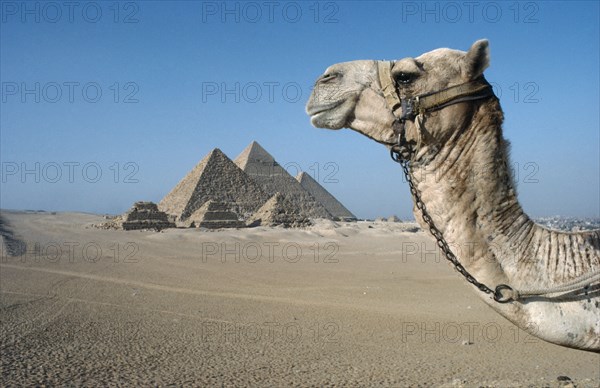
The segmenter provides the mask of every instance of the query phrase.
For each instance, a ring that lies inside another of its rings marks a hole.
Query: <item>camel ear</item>
[[[483,72],[489,65],[490,60],[489,49],[489,44],[487,40],[483,39],[475,42],[471,47],[467,53],[465,59],[465,70],[467,78],[471,80],[476,78],[480,76]]]

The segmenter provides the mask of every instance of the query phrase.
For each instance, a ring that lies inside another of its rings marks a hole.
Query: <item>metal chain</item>
[[[420,195],[413,182],[408,160],[404,159],[397,151],[392,150],[392,159],[400,164],[406,177],[412,196],[416,206],[421,212],[423,220],[429,228],[430,232],[436,240],[437,245],[445,255],[445,258],[453,264],[455,269],[470,283],[477,287],[481,291],[487,294],[492,294],[497,302],[504,303],[510,301],[510,298],[506,299],[503,296],[501,291],[510,287],[503,285],[498,286],[495,291],[484,284],[477,281],[463,266],[451,250],[444,238],[443,235],[435,225],[426,208],[425,204],[421,199]]]

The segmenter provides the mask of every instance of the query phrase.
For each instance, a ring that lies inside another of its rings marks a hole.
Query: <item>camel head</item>
[[[369,60],[362,60],[333,64],[317,80],[305,110],[311,118],[312,125],[319,128],[335,129],[350,128],[378,142],[388,146],[396,144],[398,136],[394,127],[398,113],[394,115],[383,90],[380,78],[381,66],[389,66],[389,85],[399,98],[406,99],[474,81],[482,78],[483,71],[489,64],[488,40],[479,40],[466,52],[444,48],[425,53],[415,58],[409,57],[392,62]],[[443,143],[449,139],[455,132],[464,127],[472,105],[456,103],[427,114],[421,129],[417,130],[414,121],[406,121],[406,138],[427,146],[427,142]],[[425,142],[417,141],[417,137],[423,138],[423,131],[426,131]]]

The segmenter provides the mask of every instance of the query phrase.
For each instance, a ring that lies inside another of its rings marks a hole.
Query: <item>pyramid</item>
[[[285,227],[290,227],[307,226],[311,224],[311,221],[303,215],[303,210],[299,207],[287,197],[281,193],[277,192],[254,214],[249,219],[247,223],[250,227],[261,226],[272,226],[281,225]]]
[[[344,220],[356,220],[356,216],[354,215],[345,207],[331,194],[307,173],[301,172],[296,178],[300,185],[312,195],[335,219]]]
[[[331,214],[306,190],[302,187],[300,183],[278,164],[272,156],[262,147],[257,142],[253,141],[233,162],[241,169],[265,192],[272,196],[278,193],[299,209],[301,216],[308,218],[323,218],[332,219]]]
[[[219,149],[215,148],[196,165],[157,205],[160,210],[177,217],[178,221],[185,221],[197,210],[209,200],[214,200],[225,204],[233,211],[245,219],[259,208],[268,200],[269,196]]]
[[[212,200],[209,200],[191,215],[187,220],[188,222],[196,227],[203,227],[211,229],[226,228],[238,228],[245,227],[245,223],[239,220],[237,214],[230,210],[228,205],[225,203]]]
[[[120,217],[122,229],[127,230],[153,229],[160,230],[167,228],[174,228],[175,224],[169,220],[166,213],[159,211],[156,204],[152,202],[147,202],[139,201],[134,204],[130,210]]]
[[[387,218],[388,223],[389,222],[401,222],[401,219],[396,216],[397,215],[393,215]]]

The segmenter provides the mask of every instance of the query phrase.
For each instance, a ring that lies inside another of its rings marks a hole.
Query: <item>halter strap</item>
[[[401,107],[402,104],[396,90],[396,85],[392,76],[391,75],[391,69],[394,64],[390,61],[377,61],[378,65],[378,72],[380,84],[385,98],[388,106],[396,117],[400,118],[401,115],[398,111]]]

